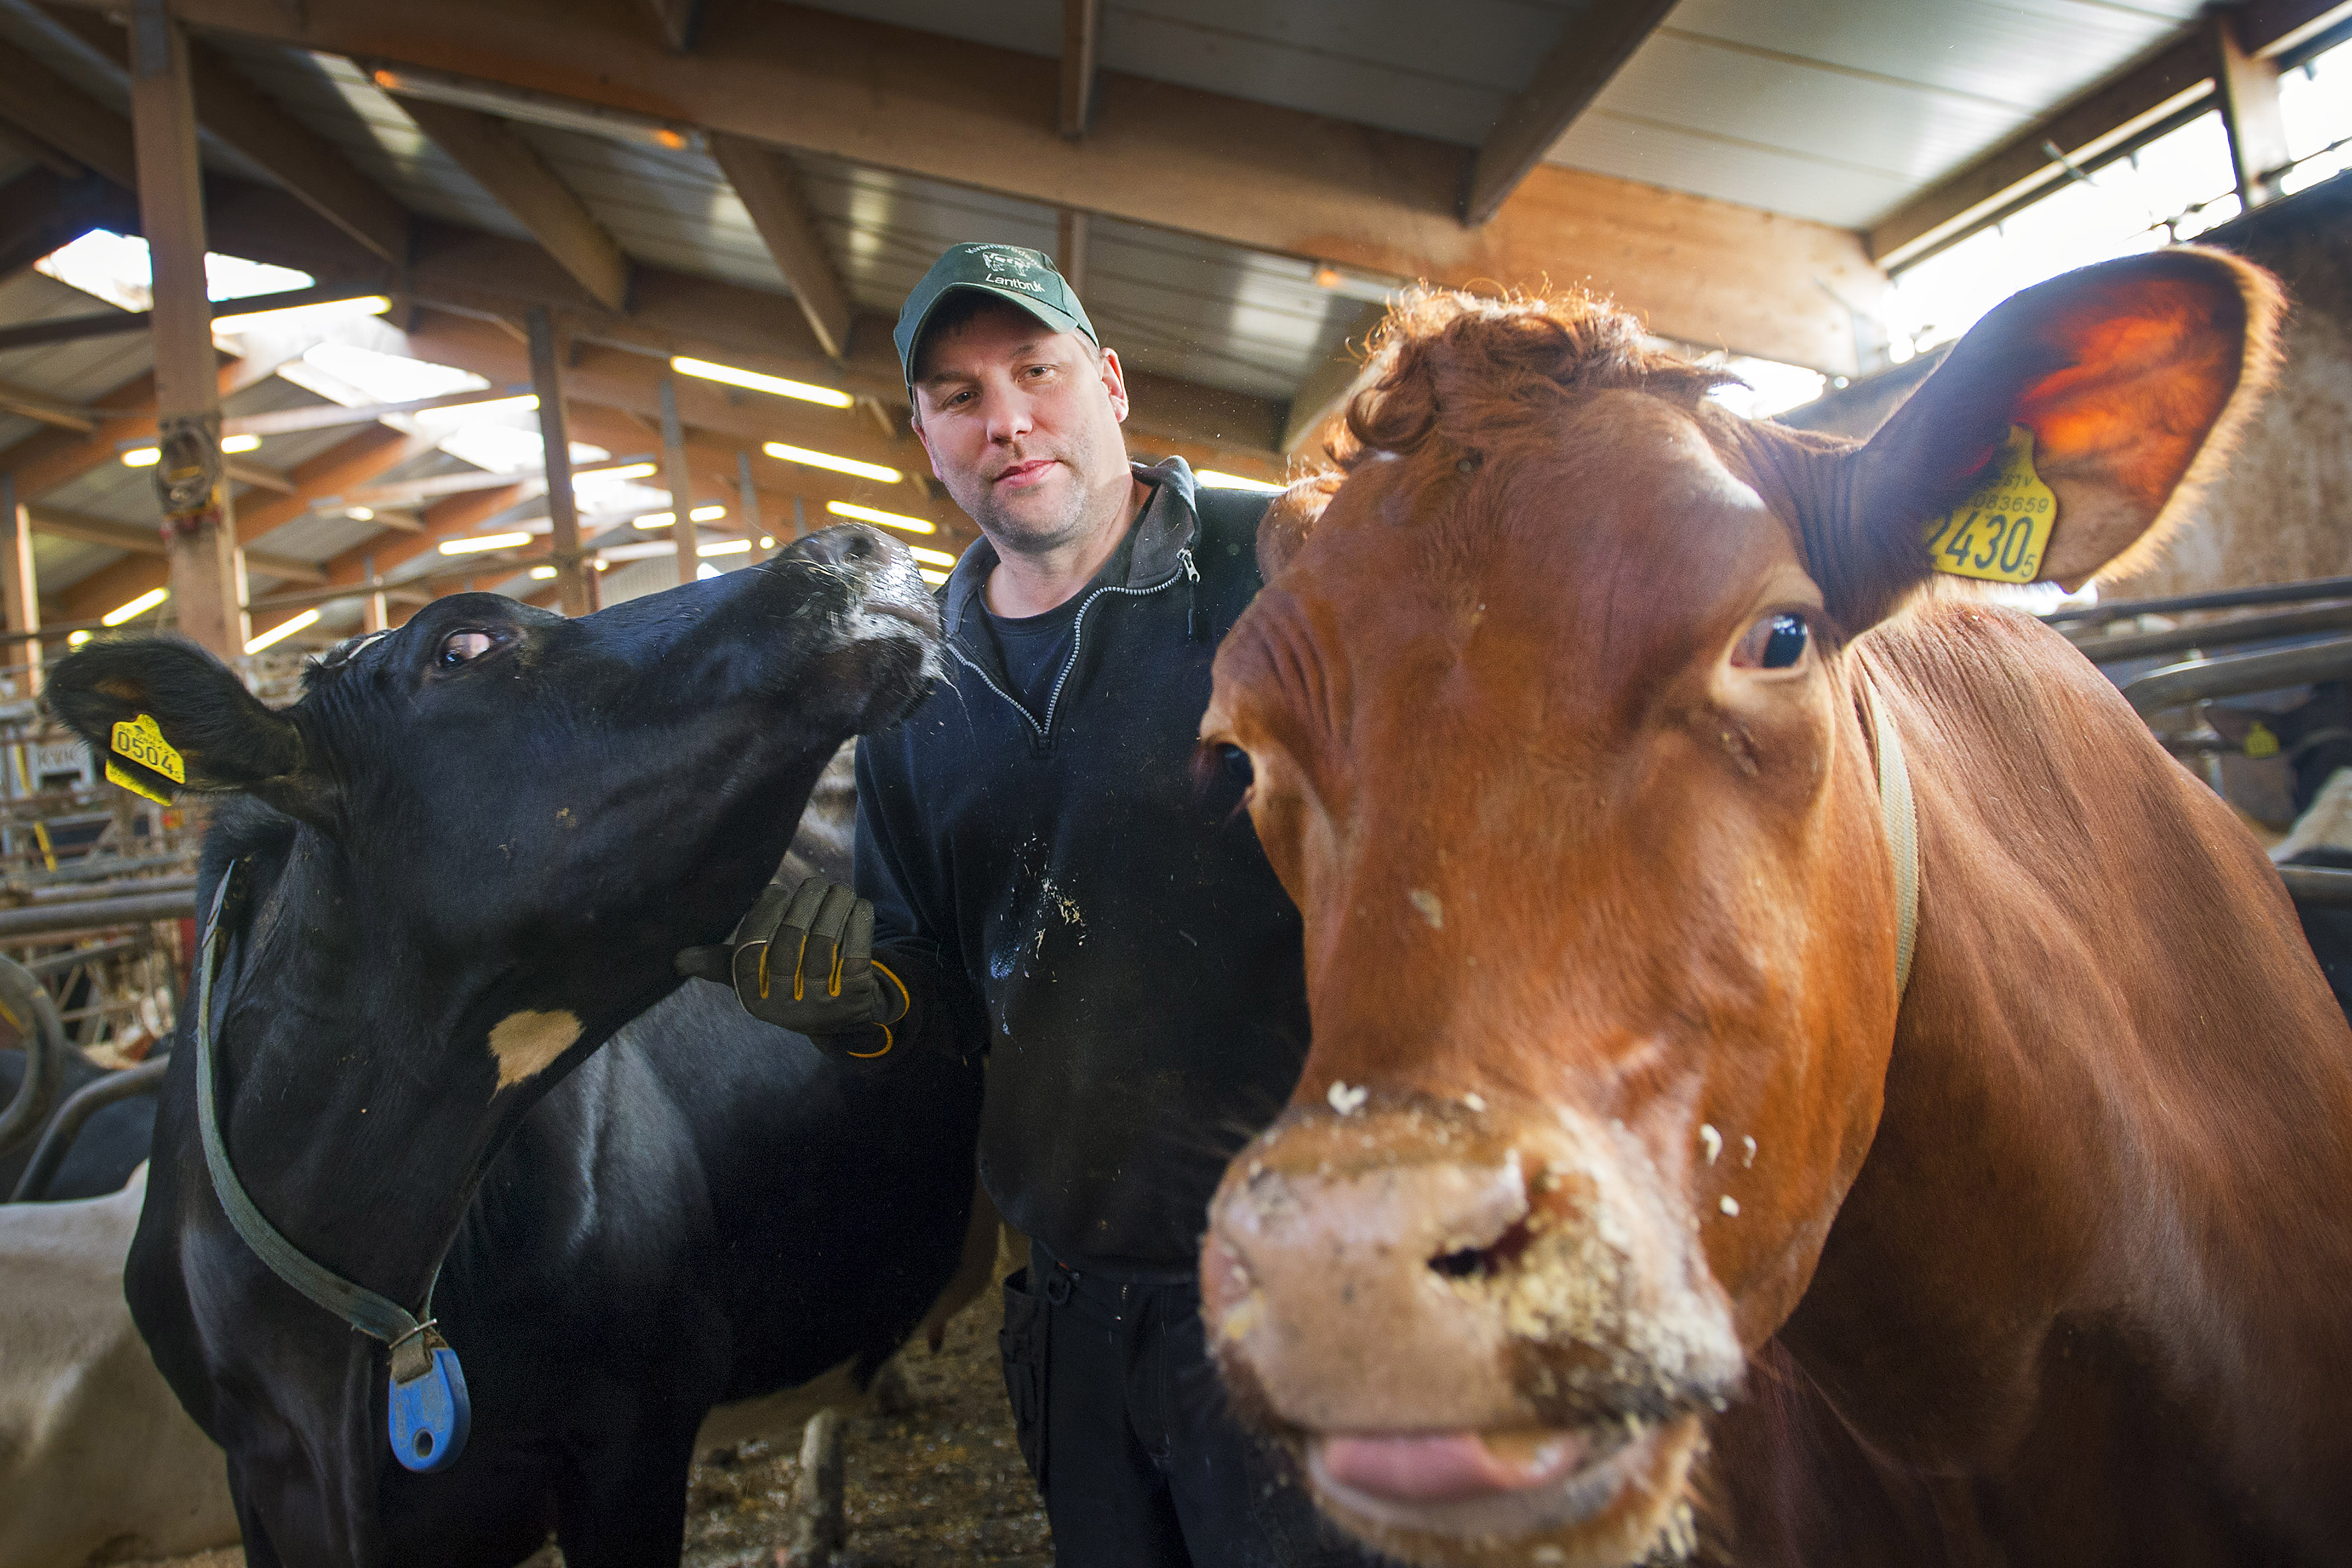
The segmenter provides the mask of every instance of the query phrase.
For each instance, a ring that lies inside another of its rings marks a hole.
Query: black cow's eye
[[[1802,659],[1809,641],[1809,630],[1806,621],[1799,615],[1781,613],[1761,618],[1750,626],[1732,653],[1731,663],[1739,668],[1779,669],[1792,668]]]
[[[437,662],[444,668],[455,667],[482,657],[498,645],[491,634],[479,630],[468,629],[449,633],[442,641]]]

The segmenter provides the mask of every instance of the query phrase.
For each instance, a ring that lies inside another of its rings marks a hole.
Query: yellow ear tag
[[[183,755],[164,739],[153,717],[142,713],[133,720],[119,721],[111,728],[110,751],[152,771],[183,784],[187,781]],[[165,806],[172,801],[138,780],[110,758],[105,768],[108,781]]]
[[[2026,426],[2012,424],[2007,442],[1978,489],[1950,513],[1928,524],[1927,542],[1937,572],[1979,579],[2023,584],[2038,581],[2041,562],[2054,528],[2057,507],[2055,495],[2039,478],[2032,462],[2033,436]]]
[[[2265,759],[2277,755],[2282,748],[2278,737],[2257,720],[2251,727],[2242,744],[2242,753],[2250,759]]]

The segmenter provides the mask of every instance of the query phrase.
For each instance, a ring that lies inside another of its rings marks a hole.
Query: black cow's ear
[[[142,639],[97,646],[71,654],[52,668],[44,693],[52,712],[88,743],[115,780],[160,800],[182,792],[247,792],[291,816],[323,823],[331,806],[331,782],[306,761],[305,746],[296,724],[255,699],[235,674],[210,654],[183,640]]]

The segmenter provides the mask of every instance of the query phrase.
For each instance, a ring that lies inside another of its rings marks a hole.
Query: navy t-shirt
[[[985,619],[995,642],[1003,670],[1013,683],[1013,693],[1042,725],[1045,721],[1053,686],[1072,648],[1077,615],[1087,595],[1083,590],[1053,609],[1034,616],[1008,617],[988,609]]]

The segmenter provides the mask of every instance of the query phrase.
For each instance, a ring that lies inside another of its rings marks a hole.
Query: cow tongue
[[[1572,1432],[1538,1430],[1485,1433],[1473,1431],[1327,1436],[1316,1443],[1320,1470],[1330,1481],[1361,1492],[1400,1501],[1424,1503],[1457,1502],[1524,1490],[1554,1480],[1581,1466],[1591,1447],[1583,1436]]]

